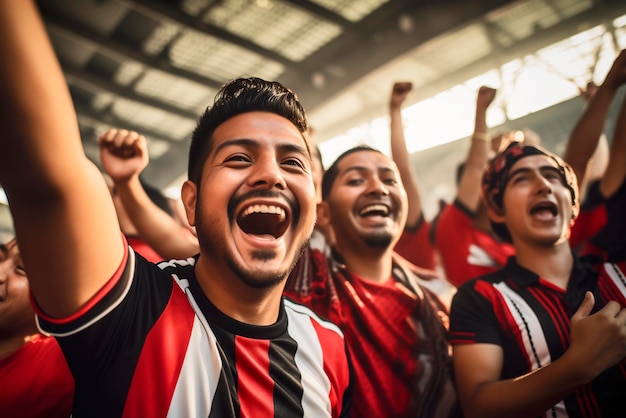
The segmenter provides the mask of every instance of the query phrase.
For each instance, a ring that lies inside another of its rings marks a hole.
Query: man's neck
[[[366,253],[349,250],[337,250],[341,256],[347,268],[351,273],[355,274],[364,279],[377,283],[384,283],[391,277],[392,271],[392,248],[386,249],[372,249]]]
[[[549,248],[543,247],[516,246],[516,257],[518,264],[532,271],[538,275],[543,279],[563,289],[567,287],[574,263],[574,258],[568,242],[566,241]]]
[[[271,288],[265,289],[252,288],[231,273],[227,276],[222,272],[216,271],[200,256],[195,271],[196,278],[203,292],[215,307],[228,316],[238,321],[252,325],[266,326],[274,324],[278,318],[284,282]]]

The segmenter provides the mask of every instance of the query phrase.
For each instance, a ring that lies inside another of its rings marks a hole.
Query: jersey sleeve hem
[[[134,273],[135,255],[133,250],[126,244],[123,259],[115,273],[103,288],[98,291],[80,310],[70,316],[63,318],[51,318],[36,308],[37,320],[37,324],[40,330],[46,334],[61,337],[70,335],[88,327],[106,315],[113,309],[120,304],[129,291]]]

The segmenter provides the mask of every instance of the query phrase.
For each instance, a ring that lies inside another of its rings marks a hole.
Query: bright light
[[[617,54],[608,34],[598,26],[542,49],[535,54],[511,61],[440,93],[430,98],[406,107],[403,111],[403,118],[408,151],[413,153],[467,137],[473,131],[476,96],[479,86],[486,85],[497,89],[496,99],[489,108],[487,115],[488,126],[495,127],[570,99],[579,95],[579,88],[592,80],[599,84],[604,78]],[[357,144],[367,144],[390,154],[388,116],[386,115],[355,127],[344,133],[319,144],[326,166],[332,162],[340,153]]]

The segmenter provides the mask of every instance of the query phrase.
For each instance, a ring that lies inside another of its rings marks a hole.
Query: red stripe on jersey
[[[195,314],[185,295],[178,286],[174,285],[167,307],[149,332],[144,343],[144,348],[138,362],[125,404],[123,417],[166,417],[170,405],[187,349],[187,344],[194,324]],[[145,349],[145,347],[159,347],[159,350]]]
[[[333,330],[324,327],[317,321],[311,318],[311,322],[317,334],[321,347],[323,347],[323,366],[327,376],[329,377],[331,385],[329,396],[333,417],[339,417],[343,408],[343,395],[345,388],[349,386],[350,375],[349,370],[349,366],[345,355],[346,351],[344,342],[340,335]],[[340,365],[338,359],[342,360]]]
[[[592,386],[588,384],[583,386],[576,390],[576,396],[577,402],[583,417],[598,417],[602,416],[596,397],[591,387]]]
[[[270,340],[263,340],[251,339],[240,336],[235,336],[235,353],[238,384],[238,396],[240,404],[240,417],[270,418],[274,418],[274,405],[273,396],[274,384],[269,374],[269,352]]]
[[[570,322],[566,312],[563,309],[563,305],[560,300],[554,300],[554,297],[550,297],[552,294],[537,288],[529,288],[528,290],[543,307],[545,311],[550,317],[555,330],[557,331],[563,350],[566,350],[569,345],[569,340]],[[559,289],[558,292],[561,294],[565,293]]]
[[[624,293],[620,289],[615,281],[622,282],[624,286],[625,286],[622,270],[626,265],[626,263],[619,263],[617,264],[605,264],[599,269],[599,274],[607,278],[604,280],[598,280],[598,284],[601,292],[601,294],[605,301],[614,300],[618,302],[622,307],[626,307],[626,298]]]
[[[449,340],[450,344],[454,345],[461,344],[472,344],[476,342],[476,332],[459,332],[449,331]]]
[[[526,345],[523,340],[523,336],[515,318],[514,318],[502,293],[499,291],[490,283],[478,280],[475,286],[476,291],[488,300],[491,305],[494,309],[494,313],[502,326],[507,328],[506,330],[508,334],[515,336],[517,346],[521,348],[525,347]],[[525,357],[527,368],[532,368],[532,362],[526,350],[521,350],[521,352]]]

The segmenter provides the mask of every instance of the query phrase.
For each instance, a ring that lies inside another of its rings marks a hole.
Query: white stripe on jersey
[[[496,261],[491,257],[487,251],[477,245],[472,243],[469,248],[467,259],[468,264],[477,266],[492,267],[496,267],[497,265]]]
[[[325,328],[333,331],[343,337],[343,333],[341,329],[335,324],[327,320],[323,319],[313,311],[309,308],[305,306],[291,301],[292,300],[284,299],[283,298],[285,307],[290,309],[300,314],[312,317],[318,324]]]
[[[175,274],[171,275],[184,292],[195,313],[194,323],[181,370],[168,413],[168,418],[187,417],[208,417],[210,412],[223,365],[219,352],[219,346],[216,338],[204,315],[194,299],[189,287],[189,280],[180,278]],[[170,263],[194,265],[194,258],[184,260],[171,260]],[[164,268],[166,264],[161,263],[159,267]]]
[[[207,335],[196,314],[184,359],[168,412],[167,418],[192,417],[208,417],[210,412],[213,400],[220,377],[220,373],[222,365],[214,335]]]
[[[521,333],[522,338],[527,355],[531,362],[531,369],[533,370],[551,363],[551,358],[546,340],[540,322],[532,309],[520,295],[503,282],[500,282],[493,285],[503,296],[505,302]],[[563,401],[561,401],[553,407],[557,415],[552,415],[552,410],[546,411],[546,416],[553,417],[568,417]]]
[[[615,285],[619,290],[622,295],[626,295],[626,284],[624,281],[625,279],[623,275],[620,275],[621,271],[616,264],[608,263],[604,263],[602,267],[605,271],[610,279],[614,282]]]
[[[311,321],[318,319],[311,315],[308,309],[285,300],[285,305],[288,318],[288,333],[298,343],[299,347],[295,355],[295,362],[301,374],[301,382],[303,390],[303,398],[302,402],[304,417],[320,417],[332,415],[331,406],[329,396],[331,389],[330,381],[324,371],[323,352],[318,338],[311,337],[317,335]],[[317,321],[321,325],[340,332],[338,328],[332,324],[321,321]],[[299,348],[307,343],[307,348],[301,349]]]

